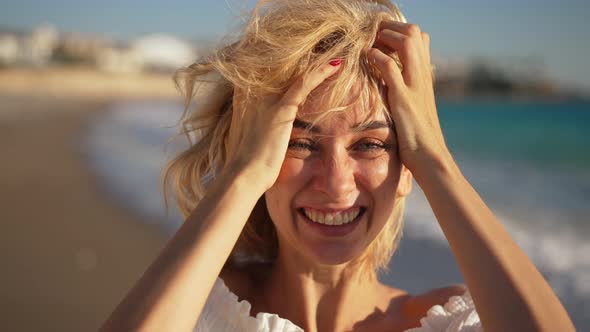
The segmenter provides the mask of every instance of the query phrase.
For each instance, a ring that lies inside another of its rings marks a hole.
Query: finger
[[[417,38],[408,36],[402,33],[395,31],[386,29],[379,32],[376,41],[377,45],[383,45],[390,49],[398,54],[403,67],[402,74],[407,85],[411,86],[415,84],[422,66],[422,57],[421,53],[423,52],[422,45],[423,42],[421,37]]]
[[[397,32],[405,36],[410,38],[421,39],[422,43],[423,49],[428,51],[428,55],[430,52],[430,36],[425,32],[421,31],[421,29],[418,25],[409,23],[405,23],[396,21],[381,21],[379,28],[379,32],[386,30],[389,30]]]
[[[334,64],[324,64],[316,70],[306,75],[301,77],[290,87],[281,100],[281,107],[294,109],[295,113],[310,93],[329,77],[336,73],[340,67],[340,63]]]
[[[381,75],[387,86],[389,93],[399,94],[405,85],[403,76],[400,69],[395,61],[389,56],[384,53],[380,50],[376,48],[372,48],[368,53],[369,57],[374,63]]]
[[[421,37],[421,30],[419,26],[415,24],[396,21],[385,20],[381,22],[379,26],[379,30],[383,30],[387,29],[399,32],[407,36],[414,37]]]
[[[423,42],[424,48],[426,55],[427,63],[429,64],[431,63],[430,50],[430,37],[428,33],[424,32],[421,33]]]

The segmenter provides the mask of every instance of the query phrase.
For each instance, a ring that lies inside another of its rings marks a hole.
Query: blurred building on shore
[[[25,65],[41,66],[46,65],[50,62],[59,39],[57,30],[52,25],[42,25],[29,32],[14,30],[10,30],[0,29],[0,66]]]
[[[7,29],[0,29],[0,66],[8,67],[17,66],[49,66],[53,65],[93,67],[103,71],[122,73],[157,72],[171,72],[180,67],[189,65],[196,60],[196,46],[173,36],[162,34],[147,35],[130,41],[117,41],[97,36],[93,36],[76,33],[59,33],[54,27],[46,25],[27,32]]]
[[[181,40],[172,36],[161,34],[154,34],[142,37],[129,43],[115,43],[103,48],[96,53],[97,57],[96,62],[99,69],[111,72],[139,72],[143,71],[156,72],[171,72],[178,68],[189,65],[196,60],[196,48],[187,42]]]
[[[546,73],[545,67],[541,58],[530,56],[521,57],[513,56],[511,57],[473,57],[469,58],[449,57],[434,57],[433,61],[435,68],[435,91],[440,96],[452,99],[461,99],[473,97],[478,98],[507,98],[520,99],[545,98],[549,99],[567,97],[563,91],[553,83]]]

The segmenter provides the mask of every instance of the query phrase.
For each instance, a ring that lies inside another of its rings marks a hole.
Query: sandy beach
[[[112,78],[97,80],[95,74],[79,72],[43,72],[42,78],[29,72],[0,72],[0,150],[2,154],[0,165],[0,220],[3,230],[0,234],[2,270],[0,280],[0,311],[2,315],[2,329],[6,331],[87,331],[96,330],[164,245],[165,238],[160,229],[145,222],[117,204],[101,191],[82,154],[80,140],[91,119],[90,115],[101,110],[118,98],[139,98],[150,94],[154,86],[168,86],[164,94],[161,89],[159,97],[172,97],[175,93],[168,77],[153,79],[143,91],[141,84],[126,89],[107,87]],[[88,87],[77,87],[81,78],[88,82],[94,82],[106,88],[95,93],[87,93]],[[62,87],[54,86],[48,90],[42,90],[42,85],[61,83]],[[11,79],[16,77],[18,82],[10,86]],[[35,85],[30,91],[25,88]]]

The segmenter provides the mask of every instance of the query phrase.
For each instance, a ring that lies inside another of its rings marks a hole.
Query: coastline
[[[172,73],[136,73],[132,74],[103,72],[87,67],[57,67],[29,68],[0,68],[0,94],[4,96],[27,97],[35,96],[42,97],[89,100],[104,99],[140,99],[144,98],[159,99],[173,99],[180,98],[172,79]]]

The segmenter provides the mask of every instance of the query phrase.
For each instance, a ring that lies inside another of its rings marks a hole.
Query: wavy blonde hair
[[[182,132],[189,141],[189,148],[169,162],[162,172],[166,206],[169,206],[168,188],[171,188],[181,213],[186,218],[204,196],[209,182],[213,180],[228,158],[226,142],[232,117],[232,103],[234,88],[245,92],[247,98],[254,98],[270,94],[284,93],[297,78],[336,58],[344,60],[339,75],[328,83],[326,108],[314,122],[319,122],[326,116],[348,110],[353,103],[361,103],[362,109],[368,110],[367,120],[376,112],[384,112],[388,115],[384,85],[379,75],[367,61],[367,51],[373,45],[381,20],[407,21],[395,4],[385,0],[271,0],[258,2],[240,36],[197,62],[176,72],[174,79],[185,100],[185,111],[181,120]],[[226,263],[250,260],[271,262],[277,257],[278,241],[275,229],[266,208],[264,197],[260,197]],[[395,200],[391,219],[359,259],[363,270],[373,273],[385,268],[401,240],[403,221],[404,197]],[[349,91],[359,91],[352,102],[347,102]],[[395,53],[391,55],[401,68],[401,64]]]

